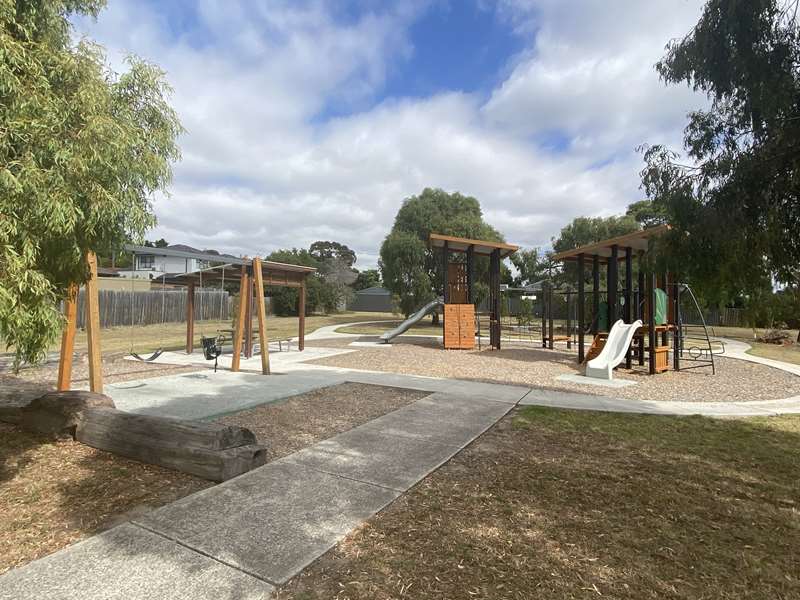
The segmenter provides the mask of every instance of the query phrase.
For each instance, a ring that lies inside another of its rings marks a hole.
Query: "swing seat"
[[[130,356],[139,361],[144,362],[152,362],[158,358],[163,352],[163,349],[160,348],[151,355],[147,357],[143,357],[135,352],[131,351]]]
[[[222,348],[220,344],[218,344],[218,339],[202,336],[201,339],[204,357],[207,360],[215,360],[214,371],[215,373],[217,370],[218,362],[218,358],[222,353]]]

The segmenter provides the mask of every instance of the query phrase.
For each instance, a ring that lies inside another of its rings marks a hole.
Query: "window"
[[[197,266],[196,269],[201,270],[207,269],[211,266],[210,261],[206,260],[199,260],[199,258],[196,262]]]
[[[138,255],[137,258],[137,270],[150,270],[154,269],[155,265],[155,255]]]

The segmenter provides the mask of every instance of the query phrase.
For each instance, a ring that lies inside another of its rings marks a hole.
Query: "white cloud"
[[[699,14],[699,2],[578,2],[505,0],[502,12],[530,44],[510,68],[508,78],[484,101],[477,95],[454,93],[414,99],[390,99],[373,106],[390,69],[414,54],[407,29],[425,8],[423,3],[403,4],[401,9],[343,20],[334,17],[327,2],[296,3],[202,2],[196,14],[195,33],[175,35],[168,18],[131,1],[113,3],[95,25],[81,21],[78,27],[108,47],[115,65],[125,52],[134,52],[164,67],[175,90],[174,104],[189,133],[181,139],[184,161],[177,166],[171,198],[155,201],[160,224],[154,235],[172,241],[253,255],[281,247],[306,247],[316,239],[336,239],[356,249],[361,267],[374,265],[380,245],[403,198],[432,186],[477,196],[489,221],[516,243],[541,246],[575,215],[615,213],[639,197],[637,172],[642,164],[633,147],[643,142],[678,142],[687,111],[703,101],[682,88],[664,89],[652,67],[667,40],[688,30]],[[536,140],[555,131],[571,140],[563,153],[537,146]],[[323,119],[329,108],[350,116]]]

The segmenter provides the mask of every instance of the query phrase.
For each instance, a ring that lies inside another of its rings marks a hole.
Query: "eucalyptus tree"
[[[155,222],[151,201],[155,192],[165,190],[172,176],[171,163],[180,157],[176,141],[182,129],[176,114],[167,102],[170,90],[161,69],[130,56],[125,72],[117,74],[108,67],[102,47],[88,40],[77,40],[69,18],[80,16],[96,17],[105,3],[100,0],[0,0],[0,337],[16,350],[17,361],[36,361],[56,338],[63,322],[57,307],[70,285],[86,280],[84,252],[108,253],[129,239],[139,239]]]

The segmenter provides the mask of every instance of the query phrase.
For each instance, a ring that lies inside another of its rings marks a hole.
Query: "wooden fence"
[[[100,290],[99,295],[100,323],[101,328],[123,326],[186,322],[187,290],[120,291]],[[233,299],[227,291],[215,290],[195,290],[194,320],[230,320],[233,314]],[[78,327],[85,328],[85,305],[84,290],[80,290],[78,301]]]

